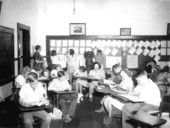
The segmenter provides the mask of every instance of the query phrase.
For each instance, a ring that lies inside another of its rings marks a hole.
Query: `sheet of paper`
[[[61,43],[62,45],[61,40],[57,40],[56,44],[57,42],[57,47],[61,47]]]
[[[106,55],[109,55],[111,51],[111,49],[110,48],[106,48],[104,51],[105,56]]]
[[[114,57],[118,52],[119,51],[115,48],[114,47],[111,53]]]
[[[166,41],[161,41],[161,47],[166,47]]]
[[[62,54],[66,54],[67,50],[67,48],[62,48]]]
[[[152,50],[147,54],[151,57],[153,57],[155,54],[154,50]]]
[[[149,40],[148,42],[147,40],[144,44],[144,47],[147,48],[150,44]]]
[[[86,47],[91,47],[92,42],[90,41],[92,40],[86,40]]]
[[[161,44],[161,42],[160,41],[156,41],[155,46],[157,49]]]
[[[108,68],[112,68],[112,66],[118,63],[120,63],[120,66],[122,62],[121,61],[121,57],[107,56],[106,57],[106,67]]]
[[[159,56],[155,56],[154,59],[157,63],[159,61],[161,57]]]
[[[132,56],[135,52],[137,50],[133,47],[131,47],[129,51],[129,52]]]
[[[132,47],[133,43],[131,40],[128,42],[127,41],[127,45],[130,49]]]
[[[91,51],[91,48],[86,48],[86,51]]]
[[[68,40],[62,40],[62,45],[63,47],[67,47],[68,46],[67,41]]]
[[[50,40],[50,45],[53,47],[55,47],[56,43],[56,40]]]
[[[166,55],[166,48],[161,48],[161,55]]]
[[[136,54],[139,55],[144,51],[139,47],[136,51]]]
[[[138,46],[140,48],[144,45],[144,41],[139,41]]]
[[[80,40],[80,45],[81,47],[85,47],[85,40]]]
[[[134,41],[133,46],[135,49],[138,45],[138,42],[136,41]]]
[[[138,68],[138,55],[127,55],[127,68],[134,69],[134,68]]]
[[[56,52],[57,54],[61,54],[61,48],[59,47],[57,47]]]
[[[79,47],[79,40],[74,40],[74,47]]]
[[[73,40],[68,40],[68,45],[69,47],[73,47]]]
[[[80,48],[80,54],[84,54],[85,50],[85,48]]]
[[[150,50],[149,50],[146,48],[145,47],[143,54],[144,56],[148,55],[148,54]]]

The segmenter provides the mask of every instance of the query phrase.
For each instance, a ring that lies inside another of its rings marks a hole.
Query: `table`
[[[59,108],[59,103],[58,105],[59,101],[59,95],[62,94],[76,94],[78,92],[74,91],[56,91],[52,90],[53,94],[52,93],[53,97],[53,106],[55,106],[55,104],[57,101],[57,108]],[[54,101],[56,100],[56,102]]]
[[[25,107],[20,105],[18,106],[18,110],[21,112],[28,112],[41,110],[48,109],[54,107],[50,104],[46,106],[45,105],[38,107],[39,106],[31,107]]]

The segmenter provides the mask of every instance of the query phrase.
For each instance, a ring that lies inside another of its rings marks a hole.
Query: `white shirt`
[[[26,103],[35,102],[39,102],[42,97],[44,97],[45,93],[45,90],[43,86],[42,87],[42,83],[38,82],[38,85],[36,89],[34,91],[33,89],[30,85],[29,83],[28,83],[21,87],[21,89],[19,93],[20,98],[24,100],[22,101]]]
[[[67,57],[64,55],[57,55],[55,56],[51,56],[51,58],[52,64],[56,64],[61,65],[62,68],[66,68],[67,64]]]
[[[55,79],[53,79],[51,83],[49,85],[48,90],[61,91],[63,91],[67,89],[71,90],[71,86],[70,85],[66,79],[62,81],[57,78]]]
[[[24,75],[18,75],[15,80],[16,86],[16,88],[20,88],[24,85],[26,84],[26,79],[22,76]]]
[[[161,99],[160,91],[158,87],[152,80],[148,79],[148,83],[147,84],[143,86],[137,85],[137,86],[134,90],[135,92],[139,94],[139,98],[145,101],[146,101],[146,103],[158,106],[160,105]]]

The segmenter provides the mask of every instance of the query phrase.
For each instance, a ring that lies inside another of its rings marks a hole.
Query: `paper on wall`
[[[144,47],[147,48],[150,44],[149,40],[148,42],[147,40],[144,44]]]
[[[157,48],[155,51],[155,54],[156,56],[160,54],[161,50],[160,52],[160,49]]]
[[[151,57],[152,57],[156,54],[154,54],[154,50],[151,50],[148,55]]]
[[[159,56],[155,56],[154,59],[157,63],[159,61],[161,57]]]
[[[170,48],[167,48],[167,55],[170,55]]]
[[[150,51],[146,48],[145,47],[143,54],[145,57],[149,52]]]
[[[73,40],[68,40],[68,46],[72,47],[73,45]]]
[[[111,51],[110,48],[106,48],[104,51],[104,53],[105,55],[109,55]]]
[[[90,41],[92,40],[86,40],[86,47],[91,47],[92,42]]]
[[[139,41],[138,46],[140,48],[144,45],[144,41]]]
[[[50,45],[53,47],[55,47],[56,43],[56,40],[50,40]]]
[[[56,44],[57,42],[57,47],[61,47],[61,40],[57,40],[57,41]]]
[[[127,55],[127,68],[132,68],[130,69],[134,68],[138,68],[138,55]]]
[[[155,44],[156,49],[157,48],[161,45],[160,41],[157,40]]]
[[[75,47],[79,47],[79,40],[74,40],[74,45]]]
[[[111,53],[114,57],[118,52],[119,51],[115,48],[114,47]]]
[[[132,47],[133,43],[131,40],[128,42],[127,41],[127,45],[129,48]]]
[[[80,45],[81,47],[85,47],[85,40],[80,40]]]
[[[86,48],[86,51],[91,51],[91,48]]]
[[[166,47],[166,41],[161,41],[161,47]]]
[[[62,54],[66,54],[67,52],[67,48],[62,48]]]
[[[161,48],[161,55],[166,55],[166,48]]]
[[[80,54],[84,54],[85,50],[85,48],[80,48]]]
[[[138,42],[136,41],[134,41],[133,46],[135,49],[138,45]]]
[[[62,40],[62,46],[67,47],[68,45],[67,44],[67,40]]]
[[[108,68],[112,68],[112,66],[118,63],[120,63],[121,66],[121,57],[107,56],[106,57],[106,67]]]
[[[136,54],[139,55],[144,51],[139,47],[136,51]]]
[[[56,52],[57,54],[61,54],[61,47],[57,47]]]
[[[136,49],[133,47],[131,47],[129,51],[129,52],[131,55],[135,53]]]

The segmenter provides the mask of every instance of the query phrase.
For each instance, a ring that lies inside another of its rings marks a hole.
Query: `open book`
[[[145,101],[140,99],[136,96],[125,94],[118,94],[118,95],[127,99],[133,102],[145,102]]]

